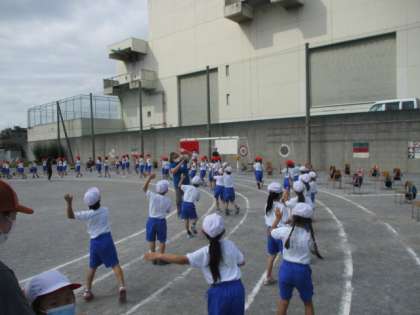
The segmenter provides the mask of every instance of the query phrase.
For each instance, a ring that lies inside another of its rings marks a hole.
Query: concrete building
[[[130,38],[108,46],[108,56],[116,61],[116,76],[104,80],[104,94],[119,96],[121,104],[122,131],[105,140],[105,152],[114,147],[118,150],[127,151],[138,146],[140,95],[142,102],[142,113],[146,150],[156,156],[175,148],[180,137],[206,136],[207,108],[206,66],[210,67],[210,89],[211,119],[215,135],[224,136],[240,135],[254,140],[249,143],[251,151],[260,153],[276,163],[281,159],[278,153],[281,143],[293,148],[289,155],[303,162],[306,155],[299,133],[303,132],[307,93],[310,89],[311,116],[320,116],[317,121],[327,127],[348,119],[358,126],[357,130],[366,130],[367,134],[342,134],[346,128],[336,128],[337,136],[351,143],[372,141],[370,158],[358,159],[351,156],[352,145],[342,154],[323,154],[333,152],[337,140],[315,136],[313,163],[321,167],[348,162],[366,167],[375,163],[374,157],[386,152],[372,124],[386,117],[388,126],[398,126],[408,117],[406,113],[383,114],[377,113],[366,113],[375,101],[388,99],[420,97],[420,1],[413,0],[184,0],[151,0],[149,4],[149,40]],[[393,128],[400,148],[405,148],[382,162],[388,167],[404,165],[410,172],[420,168],[419,160],[407,161],[407,147],[409,142],[420,141]],[[295,136],[284,137],[279,130],[291,124],[300,124]],[[418,113],[408,115],[411,131],[415,130]],[[261,136],[269,132],[277,134],[277,138],[269,141]],[[306,60],[309,66],[309,85],[306,84]],[[304,50],[307,42],[310,50]],[[325,149],[321,152],[317,143]]]

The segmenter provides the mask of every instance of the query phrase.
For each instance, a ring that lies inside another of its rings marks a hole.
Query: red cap
[[[15,192],[11,186],[7,183],[1,180],[0,181],[0,212],[19,212],[28,214],[32,214],[33,210],[29,208],[19,204],[17,196]]]
[[[292,160],[287,160],[286,163],[287,166],[290,167],[294,167],[295,166],[295,162]]]
[[[255,160],[257,161],[261,161],[264,159],[260,156],[256,156]]]

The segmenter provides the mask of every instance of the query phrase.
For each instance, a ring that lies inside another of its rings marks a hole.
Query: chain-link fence
[[[90,95],[79,95],[59,100],[61,112],[64,120],[69,120],[85,118],[89,119],[91,114],[90,109]],[[93,104],[93,110],[94,118],[99,119],[121,119],[120,103],[118,97],[110,96],[93,96],[92,100]],[[28,110],[28,126],[29,128],[40,125],[55,123],[57,122],[57,105],[55,101],[54,102],[32,107]]]

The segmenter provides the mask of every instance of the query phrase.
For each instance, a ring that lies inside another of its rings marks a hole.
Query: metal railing
[[[90,100],[89,95],[79,95],[59,100],[61,110],[64,120],[71,120],[84,118],[89,119],[90,117]],[[121,119],[121,112],[120,103],[118,97],[110,96],[93,96],[93,106],[94,118],[99,119]],[[32,107],[28,111],[28,128],[40,125],[55,123],[57,122],[57,107],[56,102],[57,101]]]

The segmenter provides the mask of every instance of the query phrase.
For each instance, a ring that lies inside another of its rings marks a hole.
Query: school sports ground
[[[83,302],[80,290],[77,294],[78,313],[107,315],[126,314],[206,314],[205,294],[207,286],[199,270],[193,270],[185,266],[155,266],[141,258],[148,249],[144,228],[148,213],[145,195],[141,190],[143,181],[133,175],[108,179],[88,175],[80,179],[69,176],[64,179],[55,178],[50,184],[43,178],[36,180],[10,180],[11,185],[16,189],[21,203],[34,208],[35,214],[31,216],[18,215],[17,222],[6,246],[2,247],[0,259],[13,268],[22,284],[30,277],[51,268],[58,268],[72,280],[83,283],[88,261],[87,255],[89,238],[84,223],[66,219],[63,196],[66,191],[75,194],[75,207],[82,207],[82,195],[89,186],[98,186],[102,191],[102,204],[110,209],[113,235],[127,282],[128,303],[120,306],[117,300],[117,286],[112,271],[100,267],[93,289],[97,299],[89,303]],[[420,314],[420,223],[411,218],[411,206],[395,198],[395,190],[387,191],[382,188],[382,183],[368,180],[360,193],[353,194],[349,179],[344,180],[342,189],[334,188],[322,174],[318,182],[319,189],[314,226],[323,261],[314,257],[312,266],[315,291],[314,302],[316,313],[324,315],[407,314]],[[235,174],[234,178],[238,201],[242,209],[240,215],[227,217],[225,221],[227,236],[235,242],[245,255],[246,263],[242,270],[242,279],[246,288],[246,304],[247,314],[274,314],[278,297],[278,286],[263,286],[266,258],[266,235],[263,216],[266,199],[265,190],[257,191],[252,174]],[[182,223],[173,211],[168,219],[168,241],[167,252],[180,254],[193,251],[207,243],[202,236],[190,240],[186,237]],[[207,188],[203,186],[197,209],[200,216],[215,211],[212,195]],[[303,306],[296,291],[289,310],[289,314],[303,314]],[[266,184],[273,179],[266,178]]]

